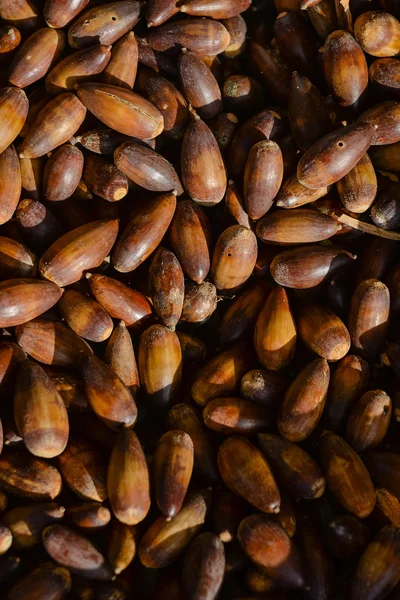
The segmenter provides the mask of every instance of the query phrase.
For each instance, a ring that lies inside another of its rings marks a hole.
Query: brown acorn
[[[200,285],[209,272],[210,266],[211,230],[209,221],[204,209],[190,199],[185,199],[178,202],[176,208],[169,230],[170,242],[185,274],[191,279]]]
[[[89,81],[96,78],[105,68],[110,61],[111,53],[110,46],[99,45],[81,49],[71,54],[57,63],[50,71],[47,75],[45,80],[46,90],[53,95],[64,93],[68,91],[73,92],[76,85],[84,81]]]
[[[275,200],[276,206],[287,209],[293,209],[313,202],[324,196],[328,193],[328,188],[326,187],[315,189],[311,189],[301,184],[298,180],[296,174],[292,174],[288,178],[284,180]]]
[[[43,179],[43,191],[45,198],[49,201],[62,201],[72,196],[78,186],[82,176],[84,161],[83,153],[75,146],[67,144],[57,149],[51,156],[47,162],[44,170]]]
[[[170,430],[159,438],[154,454],[152,464],[153,477],[155,486],[156,501],[159,508],[164,515],[169,518],[173,518],[180,510],[185,498],[192,474],[194,457],[194,449],[192,440],[188,434],[179,430]]]
[[[390,302],[389,290],[381,281],[370,279],[362,282],[358,285],[353,294],[350,307],[348,325],[352,343],[355,349],[365,358],[370,358],[378,354],[386,337],[388,325]]]
[[[240,225],[233,225],[221,233],[216,243],[213,253],[210,276],[218,291],[225,293],[234,293],[250,276],[254,268],[257,257],[257,245],[256,238],[253,232],[247,228]]]
[[[158,246],[167,230],[175,212],[176,204],[176,194],[170,193],[155,197],[138,210],[132,220],[129,222],[115,246],[112,257],[113,266],[118,271],[124,273],[132,271],[138,267]]]
[[[104,82],[116,86],[132,89],[135,82],[138,63],[138,45],[133,31],[130,31],[114,45],[112,49],[111,58],[104,70],[103,77]]]
[[[92,222],[72,230],[57,240],[43,255],[39,264],[40,273],[43,277],[64,287],[79,280],[83,277],[85,271],[99,266],[110,251],[115,241],[118,231],[118,220],[105,219]]]
[[[244,518],[239,527],[238,536],[241,546],[249,558],[263,569],[268,576],[281,583],[285,589],[301,589],[304,585],[303,569],[298,551],[283,528],[270,520],[264,515],[254,515]]]
[[[230,0],[219,0],[216,2],[211,3],[206,0],[188,0],[180,7],[180,11],[192,16],[209,17],[216,19],[229,19],[238,15],[248,9],[251,3],[251,0],[240,0],[236,1]]]
[[[22,193],[37,201],[42,197],[42,185],[44,161],[42,157],[33,159],[23,158],[19,159],[21,175]]]
[[[339,230],[339,224],[329,216],[317,212],[313,210],[295,208],[289,211],[287,210],[279,210],[265,216],[257,222],[256,232],[259,238],[264,242],[279,245],[285,245],[317,242],[332,237]]]
[[[52,598],[55,600],[61,600],[67,596],[71,589],[71,577],[68,570],[51,562],[46,562],[41,564],[18,580],[6,595],[5,600],[11,600],[17,597],[21,600],[31,600],[33,589],[44,597]]]
[[[247,212],[252,219],[256,220],[263,216],[271,207],[274,199],[278,192],[282,182],[283,174],[283,162],[281,150],[277,144],[270,140],[264,140],[254,145],[249,154],[246,164],[244,175],[244,196]]]
[[[221,21],[227,30],[230,36],[230,41],[223,54],[228,58],[233,58],[243,53],[246,46],[247,23],[241,15],[238,15]]]
[[[104,356],[104,360],[108,365],[127,387],[135,400],[139,387],[139,377],[134,350],[131,337],[123,321],[120,321],[115,328],[108,341]]]
[[[369,532],[368,527],[361,521],[352,515],[345,514],[335,516],[335,518],[328,523],[327,532],[327,540],[334,557],[341,559],[346,559],[354,556],[358,556],[367,543],[369,536]]]
[[[252,402],[234,397],[228,397],[226,398],[215,398],[208,403],[203,411],[203,418],[206,425],[213,430],[226,435],[235,434],[243,435],[256,433],[271,426],[271,417],[264,408]]]
[[[353,168],[341,179],[337,182],[336,186],[344,208],[352,212],[359,213],[365,212],[374,202],[377,191],[377,178],[371,160],[366,152]]]
[[[12,533],[13,538],[12,543],[12,550],[17,551],[29,548],[40,543],[42,530],[50,524],[63,518],[65,512],[65,508],[55,503],[39,503],[21,506],[8,510],[2,517],[2,522],[9,528]]]
[[[162,325],[152,325],[141,336],[139,344],[138,359],[139,372],[141,385],[153,408],[163,411],[168,408],[171,403],[176,397],[181,382],[182,370],[182,355],[179,340],[174,332]]]
[[[348,419],[347,424],[345,437],[348,443],[359,453],[377,446],[382,442],[388,430],[392,412],[392,402],[389,396],[382,390],[370,391],[365,393],[356,403]]]
[[[177,44],[201,56],[216,55],[224,51],[227,47],[231,38],[223,25],[217,21],[198,18],[192,19],[180,20],[165,23],[159,27],[150,30],[148,37],[148,44],[155,50],[163,52],[172,48]]]
[[[74,373],[63,371],[49,367],[43,367],[46,373],[54,383],[68,411],[75,412],[89,412],[90,408],[88,403],[84,394],[84,387],[79,377]]]
[[[191,121],[188,125],[183,139],[181,153],[181,162],[182,182],[190,197],[197,202],[205,206],[212,206],[220,202],[224,198],[227,182],[227,178],[224,163],[216,139],[207,125],[194,113]]]
[[[124,0],[95,6],[80,14],[77,19],[73,22],[68,31],[68,40],[70,47],[78,49],[92,45],[96,43],[105,44],[112,44],[134,27],[138,21],[139,17],[140,8],[137,2],[133,0]]]
[[[106,465],[102,456],[95,451],[87,443],[70,439],[64,452],[58,459],[58,466],[65,482],[72,491],[79,497],[86,501],[91,501],[102,502],[107,498],[106,475]]]
[[[113,323],[110,317],[102,307],[102,306],[82,293],[76,290],[68,289],[60,300],[58,306],[62,316],[69,327],[77,334],[81,337],[90,341],[99,342],[108,339],[112,332],[113,328]]]
[[[268,284],[263,281],[258,281],[244,290],[230,305],[222,318],[220,328],[220,342],[225,346],[240,340],[247,335],[251,333],[261,309],[270,290]]]
[[[92,354],[81,355],[80,361],[81,371],[85,386],[85,392],[87,399],[96,415],[107,425],[112,429],[118,429],[121,427],[130,427],[135,423],[137,416],[137,410],[135,402],[129,390],[114,372],[103,362]]]
[[[56,304],[62,294],[62,290],[56,285],[47,281],[31,279],[11,279],[0,283],[0,327],[9,327],[19,325],[37,317]]]
[[[382,146],[377,146],[371,147],[369,153],[370,157],[375,169],[380,169],[386,171],[392,172],[392,171],[396,172],[400,171],[400,142],[396,142],[395,144],[391,144]]]
[[[23,277],[27,278],[36,276],[37,272],[37,258],[34,253],[16,240],[6,237],[0,236],[0,254],[1,258],[0,271],[0,279],[7,279],[11,277]]]
[[[353,124],[339,129],[325,136],[315,143],[311,147],[301,158],[297,168],[297,176],[300,183],[312,189],[324,187],[334,183],[349,173],[367,151],[375,136],[375,128],[369,124]]]
[[[400,51],[400,24],[394,15],[388,12],[378,11],[367,11],[357,18],[354,25],[354,30],[355,36],[362,48],[367,54],[378,57],[386,57],[397,56]]]
[[[183,587],[189,600],[193,600],[202,596],[211,598],[217,596],[224,580],[225,570],[225,555],[224,546],[221,540],[213,533],[207,532],[199,535],[192,541],[186,553],[182,574]]]
[[[355,355],[346,355],[338,364],[336,369],[332,374],[324,416],[327,427],[334,431],[341,428],[357,401],[365,391],[367,387],[369,379],[369,368],[368,363],[361,358]]]
[[[239,119],[232,113],[222,112],[214,118],[209,120],[208,124],[217,141],[219,148],[223,154],[230,146],[239,124]]]
[[[374,61],[369,68],[369,75],[371,83],[378,89],[384,92],[393,94],[397,96],[400,94],[400,66],[397,59],[393,58],[384,58]]]
[[[400,565],[398,556],[400,541],[399,528],[389,525],[379,531],[366,547],[360,559],[352,580],[351,595],[351,600],[367,600],[388,594],[397,584],[399,580]],[[371,570],[371,564],[375,566]]]
[[[294,354],[296,343],[296,328],[289,304],[286,292],[283,288],[278,286],[273,289],[268,296],[265,303],[258,316],[255,327],[254,334],[254,345],[259,362],[267,369],[274,371],[278,371],[286,367],[291,361]]]
[[[111,522],[108,550],[108,560],[113,569],[115,574],[118,575],[128,567],[134,558],[136,553],[136,541],[135,528],[131,526],[126,525],[115,519]]]
[[[139,558],[142,565],[148,568],[162,568],[170,564],[184,549],[190,542],[205,521],[210,501],[211,490],[207,489],[192,493],[187,498],[180,511],[171,519],[165,516],[158,517],[147,530],[141,540],[139,547]]]
[[[257,448],[246,439],[242,437],[228,437],[220,446],[218,452],[218,467],[225,484],[236,494],[242,497],[251,504],[260,510],[267,513],[279,513],[280,501],[280,494],[269,464]]]
[[[155,138],[163,131],[163,117],[157,108],[136,93],[120,87],[99,83],[83,83],[77,86],[78,97],[88,110],[109,127],[121,133],[141,139]]]
[[[15,212],[15,218],[23,235],[30,247],[31,247],[40,254],[62,235],[62,230],[60,225],[56,218],[41,202],[29,199],[25,199],[19,203]]]
[[[349,32],[340,30],[330,34],[325,41],[322,51],[322,58],[325,78],[335,97],[341,106],[357,108],[362,101],[366,91],[368,83],[368,68],[363,51]],[[351,71],[351,77],[348,76]]]
[[[81,135],[75,136],[75,141],[83,146],[83,147],[91,152],[107,156],[112,156],[117,147],[122,143],[126,141],[132,141],[136,139],[101,125],[102,126],[87,131]],[[153,148],[155,144],[155,140],[147,140],[144,142]]]
[[[91,353],[91,348],[82,339],[63,324],[51,320],[41,319],[36,319],[20,324],[15,331],[16,338],[19,344],[27,354],[36,360],[44,364],[58,366],[71,366],[77,364],[78,360],[78,356],[82,353]]]
[[[240,384],[241,379],[251,366],[253,357],[251,351],[246,343],[240,343],[221,353],[206,363],[197,373],[191,389],[192,396],[196,403],[204,407],[208,402],[214,398],[228,396],[234,394]]]
[[[245,398],[263,406],[269,409],[274,409],[277,405],[286,390],[288,384],[283,376],[277,372],[258,369],[254,369],[245,374],[241,380],[240,391],[241,395]]]
[[[61,475],[58,470],[47,462],[36,458],[26,452],[17,452],[14,450],[9,452],[3,451],[0,457],[0,483],[3,490],[11,494],[39,501],[48,501],[52,500],[60,494],[62,485]]]
[[[67,444],[69,433],[69,425],[67,412],[63,401],[54,384],[39,365],[27,360],[21,363],[18,368],[14,396],[14,417],[16,425],[27,449],[35,456],[46,458],[53,458],[63,452]]]
[[[128,328],[137,329],[145,328],[152,320],[152,309],[147,298],[137,291],[117,280],[98,273],[88,273],[86,276],[88,280],[90,289],[95,298],[105,309],[111,317],[123,321]]]
[[[4,56],[11,52],[18,47],[21,41],[21,33],[17,28],[10,25],[6,25],[0,28],[0,55]]]
[[[183,189],[180,183],[179,178],[173,166],[162,156],[145,145],[133,142],[126,142],[117,148],[114,153],[114,161],[119,170],[138,185],[146,189],[157,192],[166,192],[175,190],[178,196],[183,193]]]
[[[320,442],[320,452],[323,471],[328,487],[339,503],[349,512],[359,518],[366,518],[372,511],[375,504],[375,490],[367,470],[363,463],[354,450],[340,437],[331,432],[325,431],[322,436]]]
[[[317,36],[315,32],[308,22],[302,15],[290,11],[288,12],[280,12],[275,20],[273,27],[274,36],[281,56],[287,61],[292,68],[312,79],[316,77],[317,50],[319,44]]]
[[[104,557],[96,548],[88,538],[64,525],[55,524],[47,527],[43,530],[42,537],[43,545],[47,552],[54,561],[63,566],[68,568],[72,572],[90,579],[105,580],[112,578],[112,572]]]
[[[214,117],[221,111],[223,106],[220,87],[211,70],[206,66],[201,58],[193,52],[188,51],[184,48],[179,58],[178,65],[181,87],[185,97],[188,102],[202,119],[208,119]]]
[[[288,492],[292,493],[302,498],[310,500],[321,497],[325,490],[326,483],[318,466],[311,456],[297,445],[286,440],[277,435],[271,434],[259,434],[259,438],[260,448],[270,462],[273,468],[279,482],[287,488]]]
[[[109,524],[111,518],[111,514],[108,508],[96,502],[92,503],[88,503],[72,506],[67,510],[66,515],[67,520],[75,527],[84,533],[90,534],[92,533],[96,533]]]
[[[0,224],[3,224],[10,220],[14,213],[21,195],[21,184],[22,186],[20,167],[17,154],[13,145],[11,145],[0,154]],[[1,105],[0,110],[1,113]]]
[[[177,0],[149,0],[146,7],[146,19],[148,27],[154,27],[158,26],[162,24],[168,20],[174,15],[179,12],[179,8],[177,5]]]
[[[400,141],[400,106],[399,102],[393,101],[386,101],[377,104],[363,113],[359,118],[358,121],[362,123],[369,123],[376,128],[376,135],[373,144],[376,145],[385,145],[395,143]]]
[[[76,0],[73,2],[66,5],[65,4],[64,0],[46,0],[45,6],[43,12],[45,20],[49,27],[57,28],[61,28],[65,26],[81,12],[89,2],[89,0]]]
[[[26,120],[28,114],[29,102],[27,97],[24,91],[14,87],[5,87],[0,90],[0,135],[1,139],[0,148],[0,153],[3,153],[20,133]]]
[[[260,110],[266,103],[266,96],[262,86],[255,78],[245,75],[233,75],[225,79],[222,90],[224,102],[231,111],[236,114],[248,114],[248,112],[252,112]]]
[[[191,366],[203,362],[207,355],[207,349],[205,344],[198,338],[192,335],[182,332],[177,331],[177,335],[181,346],[183,369],[186,366]]]
[[[323,358],[330,361],[336,361],[344,357],[348,352],[350,348],[350,335],[344,324],[339,317],[329,310],[315,304],[306,304],[301,308],[297,322],[300,336],[307,347]]]
[[[41,109],[32,124],[20,148],[20,157],[27,158],[33,158],[42,156],[68,141],[72,135],[76,132],[84,120],[86,113],[86,109],[74,94],[70,93],[64,93],[53,99]],[[54,127],[54,122],[58,124],[57,128]]]
[[[128,192],[129,183],[127,177],[114,164],[110,164],[104,157],[90,152],[85,158],[84,168],[82,176],[83,180],[91,191],[98,196],[110,202],[118,201],[125,197]]]
[[[19,88],[23,88],[28,86],[45,76],[52,64],[58,60],[65,47],[65,35],[63,31],[45,27],[36,31],[26,39],[19,49],[12,62],[10,67],[9,82]]]
[[[149,271],[149,280],[150,292],[153,305],[162,323],[166,326],[173,330],[179,321],[182,310],[184,297],[184,278],[182,269],[177,259],[173,253],[165,248],[159,247],[155,253]]]
[[[281,404],[278,417],[278,429],[280,434],[291,442],[300,442],[307,438],[315,428],[321,417],[325,404],[327,394],[330,375],[329,365],[325,359],[319,358],[310,362],[299,373],[289,387]]]
[[[248,57],[269,95],[281,105],[286,105],[288,101],[291,75],[291,70],[280,56],[274,53],[270,47],[262,45],[252,40],[247,45]]]
[[[200,324],[207,320],[216,309],[217,307],[217,291],[215,287],[211,282],[203,281],[202,283],[198,284],[192,281],[185,281],[185,293],[180,320],[184,322],[195,323]]]
[[[315,246],[310,245],[297,248],[292,250],[288,250],[277,255],[272,261],[270,267],[271,274],[277,283],[285,287],[300,289],[312,288],[325,280],[328,276],[333,274],[341,268],[349,264],[351,260],[355,260],[356,257],[348,252],[338,247],[332,246]]]
[[[382,525],[392,524],[399,528],[400,522],[400,503],[396,497],[384,488],[376,489],[376,504],[373,512],[372,517],[377,524]]]

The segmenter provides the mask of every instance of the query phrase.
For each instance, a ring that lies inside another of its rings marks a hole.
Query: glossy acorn
[[[41,543],[41,531],[47,526],[63,518],[65,513],[65,508],[53,502],[47,503],[38,503],[20,506],[11,509],[2,515],[2,522],[8,527],[12,534],[12,551],[19,551]]]
[[[277,255],[272,261],[270,267],[271,275],[278,284],[287,287],[297,289],[306,289],[314,287],[325,280],[329,276],[333,274],[349,264],[351,260],[355,260],[356,257],[343,249],[339,247],[310,245],[297,248],[292,250],[288,250]]]
[[[396,96],[400,95],[400,68],[399,61],[394,58],[384,58],[373,61],[369,68],[369,75],[372,85],[379,90],[385,93],[393,94]]]
[[[332,237],[338,230],[340,226],[335,220],[328,216],[309,209],[302,209],[298,208],[290,210],[279,210],[266,215],[258,221],[256,229],[257,236],[264,242],[279,245],[285,245],[317,242]]]
[[[254,41],[249,41],[247,45],[248,56],[255,70],[270,96],[281,105],[286,105],[289,97],[289,91],[291,75],[290,69],[281,57],[273,52],[272,48],[260,44]]]
[[[195,201],[205,206],[212,206],[220,202],[224,198],[227,182],[227,177],[223,160],[216,139],[207,125],[194,113],[193,117],[186,129],[182,144],[181,155],[181,169],[183,185],[191,198]]]
[[[191,493],[187,498],[180,511],[171,519],[162,515],[152,523],[143,536],[139,545],[139,558],[142,565],[148,568],[162,568],[172,563],[175,559],[191,541],[205,521],[209,506],[211,494],[211,490],[207,489]]]
[[[169,238],[174,251],[185,274],[191,279],[199,284],[203,282],[209,271],[210,267],[211,231],[211,227],[207,215],[202,207],[190,199],[185,199],[178,202],[176,208],[169,230]]]
[[[214,483],[220,480],[217,469],[215,453],[206,430],[199,414],[193,406],[185,403],[174,405],[168,413],[166,424],[168,429],[179,430],[183,431],[189,435],[193,443],[194,455],[194,469],[205,479]]]
[[[400,103],[396,101],[385,101],[377,104],[360,115],[358,121],[364,123],[369,123],[376,128],[376,135],[372,145],[383,145],[392,144],[400,141]]]
[[[273,468],[279,482],[291,493],[302,498],[310,500],[321,497],[324,493],[326,484],[319,467],[312,457],[308,454],[299,446],[275,434],[263,433],[259,433],[259,440],[260,448],[270,462]]]
[[[109,499],[113,513],[118,520],[127,525],[135,525],[143,520],[147,514],[150,507],[149,484],[149,474],[144,454],[140,443],[135,433],[131,430],[125,429],[118,434],[111,456],[107,473],[107,484]]]
[[[200,57],[193,52],[183,49],[178,62],[178,66],[181,86],[186,99],[202,119],[208,119],[216,116],[222,109],[222,102],[221,91],[217,81],[209,68],[204,63]]]
[[[184,322],[201,324],[207,320],[217,308],[217,291],[215,286],[211,282],[205,281],[197,285],[195,282],[186,280],[182,311],[180,319]]]
[[[387,433],[390,422],[392,411],[392,402],[389,396],[382,390],[372,390],[367,392],[358,400],[348,418],[345,437],[348,443],[359,453],[361,453],[368,449],[378,446],[383,440]]]
[[[365,56],[361,48],[351,34],[346,31],[339,30],[330,34],[325,41],[322,51],[322,59],[325,78],[333,94],[341,106],[357,108],[362,101],[368,85],[368,68]]]
[[[27,498],[37,501],[48,501],[52,500],[60,494],[62,485],[61,475],[58,470],[47,462],[37,458],[26,452],[22,451],[18,452],[10,450],[9,452],[3,451],[0,457],[0,483],[3,490],[13,495],[21,496]]]
[[[22,184],[20,167],[17,154],[13,145],[11,145],[0,154],[0,225],[9,221],[13,215],[19,201],[21,193],[21,186]]]
[[[47,279],[62,286],[68,285],[80,280],[83,276],[85,271],[99,266],[109,253],[115,241],[118,231],[118,220],[105,219],[92,222],[77,228],[60,237],[43,255],[39,264],[39,269],[42,276]]]
[[[102,156],[92,153],[88,153],[85,157],[82,179],[93,193],[101,198],[110,202],[119,201],[127,195],[129,187],[129,183],[126,175],[119,170],[115,164],[112,164]]]
[[[244,178],[244,196],[247,212],[252,219],[256,220],[262,217],[271,207],[274,199],[278,192],[282,182],[283,174],[283,162],[281,150],[277,144],[270,140],[264,140],[254,145],[250,151],[245,167]]]
[[[57,303],[62,294],[62,290],[55,284],[47,281],[32,279],[10,279],[0,283],[0,327],[9,327],[19,325],[37,317],[45,312]]]
[[[221,344],[226,345],[236,342],[245,337],[251,333],[261,309],[270,290],[267,284],[263,281],[258,281],[244,290],[236,299],[232,301],[222,318],[220,328],[220,340]]]
[[[134,400],[129,390],[114,372],[102,361],[93,355],[86,354],[80,358],[80,364],[82,376],[85,387],[85,393],[88,401],[96,415],[107,425],[112,429],[117,430],[122,427],[130,427],[135,423],[137,416],[137,408]]]
[[[86,274],[90,289],[95,299],[99,302],[112,318],[124,321],[125,325],[129,328],[140,330],[152,321],[152,309],[150,304],[146,297],[139,292],[124,284],[116,279],[97,273]]]
[[[392,172],[400,172],[400,142],[395,142],[397,143],[380,146],[371,146],[369,153],[372,162],[376,170],[377,169]]]
[[[82,176],[84,161],[83,153],[75,146],[67,144],[57,149],[50,157],[45,166],[43,177],[43,192],[47,201],[62,201],[72,196],[78,186]]]
[[[129,31],[135,26],[139,19],[140,5],[134,0],[123,0],[116,2],[112,2],[108,4],[97,5],[79,14],[78,18],[70,25],[68,32],[68,40],[70,47],[78,49],[98,43],[107,45],[112,44]]]
[[[71,437],[64,452],[58,459],[58,467],[66,484],[78,497],[90,502],[94,501],[101,503],[107,498],[106,473],[106,465],[102,456],[85,442],[79,441]]]
[[[216,55],[224,51],[228,46],[230,39],[229,34],[223,25],[217,21],[198,18],[192,18],[194,19],[180,20],[165,23],[159,27],[150,30],[148,37],[148,44],[155,50],[163,52],[172,48],[177,44],[201,56],[208,55]]]
[[[130,31],[114,45],[112,49],[111,58],[104,70],[103,77],[104,82],[116,86],[124,87],[132,90],[135,82],[138,63],[138,45],[133,31]]]
[[[179,430],[170,430],[161,436],[157,443],[152,462],[153,481],[154,481],[156,501],[159,508],[166,517],[171,518],[175,516],[181,508],[185,498],[188,489],[192,474],[194,458],[194,448],[192,440],[188,434]]]
[[[52,559],[59,564],[67,568],[74,573],[96,580],[107,580],[112,578],[112,572],[104,557],[96,548],[88,538],[70,528],[63,525],[55,524],[47,527],[43,530],[42,537],[44,547]]]
[[[280,189],[275,199],[275,203],[277,207],[288,209],[292,209],[297,208],[306,204],[309,204],[325,196],[328,192],[328,187],[324,187],[316,189],[311,189],[303,185],[299,182],[295,173],[284,179]]]
[[[330,361],[336,361],[344,357],[348,352],[350,348],[350,335],[345,325],[337,315],[325,308],[315,304],[306,304],[300,310],[297,322],[300,336],[307,347],[323,358]]]
[[[175,333],[163,325],[156,324],[150,327],[141,335],[138,354],[138,366],[141,385],[153,409],[163,411],[168,408],[177,395],[181,381],[182,371],[182,353],[178,337]]]
[[[99,532],[106,526],[108,525],[111,519],[111,514],[108,508],[95,502],[94,503],[82,504],[70,507],[66,513],[66,518],[69,523],[84,533],[90,534]]]
[[[257,245],[256,238],[253,232],[247,228],[240,225],[233,225],[221,233],[214,248],[212,259],[210,276],[218,291],[226,294],[235,292],[250,276],[254,268],[257,257]]]
[[[221,21],[227,30],[230,36],[230,41],[223,54],[228,58],[233,58],[243,53],[246,46],[247,23],[241,15],[238,15]]]
[[[170,224],[174,214],[176,206],[176,195],[173,193],[166,193],[151,200],[139,210],[128,224],[117,242],[114,248],[112,256],[112,262],[115,269],[122,273],[133,271],[158,247]]]
[[[66,5],[64,0],[46,0],[43,12],[45,20],[49,27],[57,28],[61,28],[65,26],[85,8],[89,1],[90,0],[73,0]]]
[[[316,75],[317,51],[319,42],[314,30],[303,16],[294,12],[280,12],[275,20],[273,28],[275,38],[280,54],[288,63],[293,69],[298,71],[308,77],[314,79]]]
[[[30,361],[23,361],[18,367],[14,397],[14,420],[26,447],[34,456],[45,458],[53,458],[63,452],[67,444],[69,433],[69,424],[67,412],[63,401],[54,384],[40,366]]]
[[[274,371],[278,371],[286,367],[291,361],[294,355],[296,344],[296,327],[290,307],[286,292],[283,288],[278,286],[273,289],[268,296],[265,303],[258,316],[254,331],[254,345],[259,362],[267,369]]]
[[[220,353],[215,357],[206,363],[197,373],[192,386],[191,394],[195,402],[201,406],[205,406],[213,398],[233,395],[239,386],[241,379],[249,369],[252,363],[252,357],[250,349],[246,343],[240,343],[225,351]]]
[[[193,600],[200,597],[207,598],[217,597],[223,582],[225,573],[225,556],[224,545],[217,535],[210,532],[206,532],[197,536],[191,543],[186,553],[182,573],[183,587],[189,600]]]
[[[400,52],[400,24],[394,15],[388,12],[378,11],[367,11],[357,18],[354,25],[354,32],[355,36],[362,48],[367,54],[378,57],[388,57],[397,56]]]
[[[91,353],[90,347],[76,334],[63,324],[50,320],[39,318],[22,323],[16,328],[15,333],[18,343],[27,354],[39,362],[48,365],[67,367],[77,364],[79,354],[84,353]]]
[[[400,186],[398,182],[393,182],[379,192],[376,201],[372,207],[370,215],[373,222],[377,227],[388,230],[396,230],[400,225]]]
[[[163,324],[173,330],[179,321],[182,310],[184,297],[184,276],[180,265],[175,255],[170,251],[163,247],[159,247],[154,256],[149,271],[149,282],[151,299],[156,312]]]
[[[22,600],[29,600],[32,596],[32,589],[46,598],[46,596],[55,600],[63,600],[69,593],[71,589],[71,577],[68,570],[49,561],[42,563],[34,569],[29,572],[17,581],[7,594],[5,600],[11,600],[17,596]]]
[[[367,211],[373,203],[375,199],[377,191],[377,179],[373,165],[367,153],[365,153],[352,169],[341,179],[336,183],[337,189],[342,203],[345,209],[354,213],[363,213]]]
[[[87,340],[97,342],[101,342],[109,338],[113,329],[113,323],[110,316],[106,312],[101,305],[77,290],[69,289],[65,291],[59,302],[58,307],[67,325],[79,336]]]
[[[203,411],[203,418],[206,425],[211,429],[219,433],[227,435],[235,434],[242,435],[253,434],[271,427],[271,418],[265,408],[250,401],[234,397],[215,398],[207,403]]]
[[[156,138],[163,130],[163,117],[157,108],[139,95],[127,89],[103,83],[82,83],[76,88],[79,99],[93,115],[109,127],[121,133],[141,139]]]
[[[7,56],[7,53],[11,52],[17,48],[21,41],[21,33],[16,27],[4,25],[0,30],[0,57]]]
[[[83,121],[86,115],[86,108],[74,94],[70,93],[64,93],[51,100],[39,112],[32,124],[20,148],[20,157],[27,158],[33,158],[43,156],[69,140],[79,128]],[[57,128],[54,127],[54,123],[57,123]]]
[[[32,199],[37,201],[41,199],[42,195],[42,185],[44,161],[42,157],[34,159],[22,158],[19,159],[21,175],[22,193]]]
[[[60,30],[45,27],[36,31],[22,44],[12,62],[10,67],[9,80],[11,84],[22,89],[44,77],[54,62],[56,62],[62,53],[65,47],[65,34]]]
[[[369,279],[360,283],[355,290],[351,299],[349,314],[348,325],[352,343],[356,351],[361,354],[364,358],[371,358],[378,354],[386,337],[388,326],[390,303],[390,296],[389,291],[385,284],[377,280]]]
[[[263,568],[267,575],[282,584],[285,589],[301,589],[304,585],[304,576],[300,556],[297,549],[283,528],[279,525],[269,520],[266,516],[253,514],[244,519],[239,526],[238,535],[241,546],[249,558],[257,565]]]
[[[307,13],[314,28],[319,37],[324,41],[330,33],[339,29],[339,26],[337,18],[335,3],[330,2],[330,0],[322,0],[316,4],[307,6]]]
[[[326,425],[330,430],[335,431],[341,428],[355,405],[366,389],[368,384],[370,373],[369,367],[367,362],[358,356],[350,354],[341,359],[332,375],[330,383],[324,417]]]
[[[111,523],[109,537],[109,542],[107,554],[108,560],[116,575],[118,575],[130,565],[136,554],[136,533],[134,527],[126,525],[115,519]]]
[[[181,195],[183,191],[179,178],[173,166],[164,157],[145,145],[134,142],[125,142],[114,151],[114,162],[116,166],[123,173],[132,181],[145,189],[157,192],[167,192],[175,190],[177,195]]]
[[[375,490],[365,465],[356,453],[344,439],[331,432],[325,431],[320,440],[320,453],[323,472],[328,487],[339,503],[350,513],[359,518],[365,518],[371,513],[375,505]]]
[[[148,27],[156,27],[162,24],[167,21],[177,13],[179,12],[179,8],[176,0],[149,0],[146,7],[146,19]]]
[[[120,321],[109,338],[104,355],[104,360],[119,378],[127,387],[135,400],[140,386],[138,370],[132,340],[124,322]]]
[[[0,153],[3,153],[20,133],[26,120],[28,114],[29,102],[27,97],[24,91],[14,87],[5,87],[0,90],[0,132],[1,136]]]
[[[0,236],[0,253],[1,257],[0,272],[0,278],[3,280],[12,277],[20,277],[24,278],[35,277],[37,273],[37,256],[22,244],[11,238]]]
[[[219,0],[216,2],[211,3],[206,0],[188,0],[180,7],[180,11],[191,16],[208,17],[216,19],[229,19],[238,15],[248,9],[251,3],[251,0],[240,0],[236,1],[230,0]]]
[[[344,127],[326,135],[310,147],[300,160],[297,169],[297,176],[300,183],[312,189],[325,187],[337,181],[349,173],[365,153],[374,139],[375,129],[371,124],[356,124]]]
[[[329,366],[326,360],[321,358],[317,358],[307,364],[299,373],[287,390],[279,410],[277,426],[280,434],[291,442],[301,442],[309,436],[317,425],[322,415],[326,400],[330,376]]]

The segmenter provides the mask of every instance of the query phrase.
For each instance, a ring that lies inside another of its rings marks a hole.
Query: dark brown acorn
[[[153,305],[162,323],[171,329],[174,330],[180,318],[182,310],[185,292],[183,271],[175,255],[170,251],[163,247],[159,247],[155,253],[149,271],[149,279],[150,293]]]

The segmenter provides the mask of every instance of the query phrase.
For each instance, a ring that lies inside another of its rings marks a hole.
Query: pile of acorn
[[[45,0],[0,0],[0,597],[5,600],[277,600],[400,600],[400,0]]]

